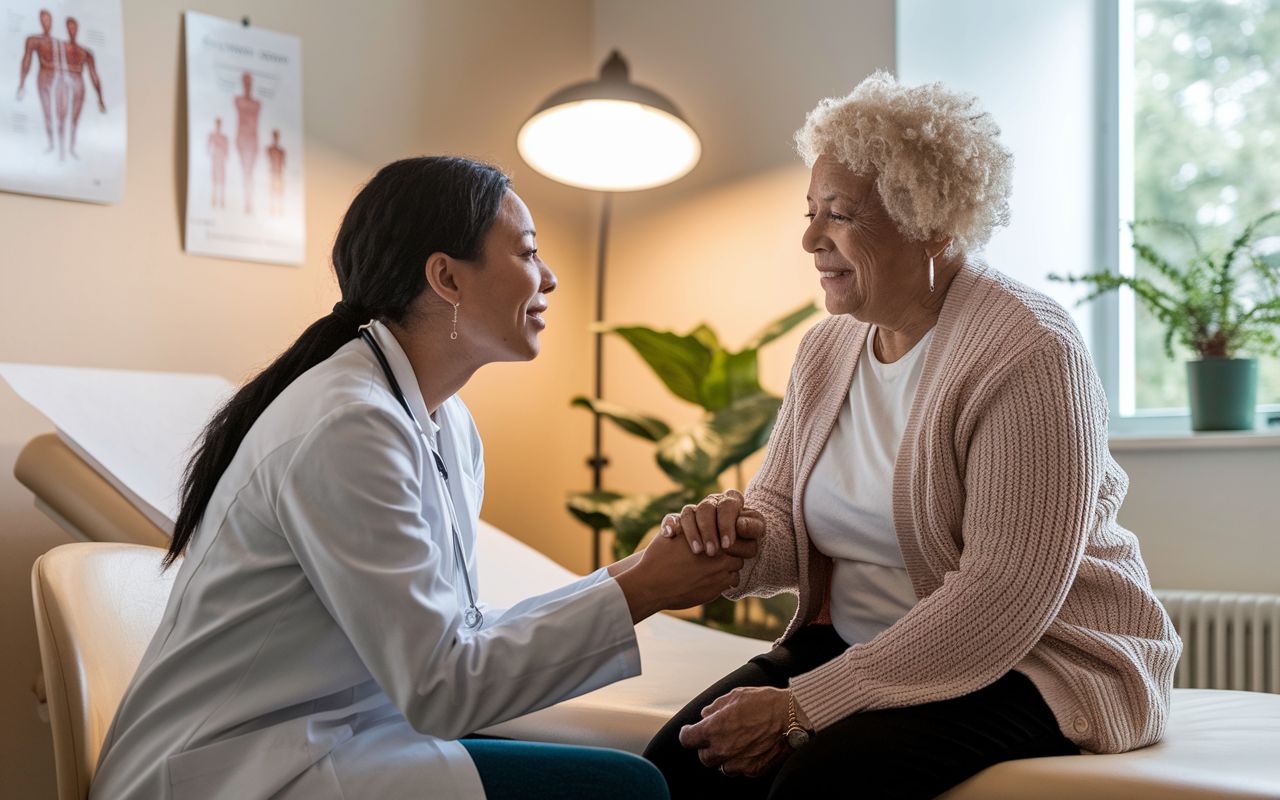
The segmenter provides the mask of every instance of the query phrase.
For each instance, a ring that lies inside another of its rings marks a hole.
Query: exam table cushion
[[[1280,695],[1227,690],[1173,689],[1168,727],[1162,741],[1152,746],[1122,754],[1037,758],[1002,763],[991,767],[939,797],[938,800],[1182,800],[1237,800],[1280,797]]]
[[[168,549],[169,536],[152,522],[115,488],[74,452],[54,433],[36,436],[21,451],[15,463],[14,472],[17,479],[35,494],[37,501],[56,514],[54,518],[76,538],[102,542],[133,543]]]

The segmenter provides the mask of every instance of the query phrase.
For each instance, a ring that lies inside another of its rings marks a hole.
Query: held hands
[[[648,547],[609,568],[626,597],[634,623],[662,610],[686,608],[708,602],[738,584],[739,572],[743,565],[743,559],[724,551],[714,558],[699,557],[682,542],[656,535]]]
[[[697,750],[700,761],[708,767],[718,767],[725,775],[755,777],[767,774],[792,754],[784,736],[788,723],[788,690],[769,687],[739,687],[720,697],[702,710],[702,721],[681,728],[679,742],[686,748]]]
[[[693,553],[714,556],[722,550],[743,559],[755,557],[757,549],[755,540],[763,535],[765,528],[763,516],[757,511],[746,507],[743,495],[735,488],[721,494],[709,496],[696,505],[686,505],[679,514],[670,514],[662,521],[659,537],[673,538],[682,533]]]

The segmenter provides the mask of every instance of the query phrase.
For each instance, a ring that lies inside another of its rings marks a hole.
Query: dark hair
[[[344,217],[334,245],[332,259],[342,297],[332,313],[312,323],[290,347],[222,406],[204,429],[183,477],[180,508],[165,565],[170,565],[182,554],[201,521],[218,483],[256,419],[290,383],[358,336],[358,327],[374,318],[390,323],[404,323],[415,300],[428,288],[424,264],[433,253],[443,253],[462,261],[477,261],[511,180],[494,166],[458,157],[420,157],[394,162],[383,167],[359,192]]]

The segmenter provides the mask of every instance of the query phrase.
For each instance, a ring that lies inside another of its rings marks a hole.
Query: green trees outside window
[[[1280,208],[1280,0],[1135,0],[1134,123],[1135,218],[1177,220],[1192,226],[1206,250],[1225,250],[1250,222]],[[1172,357],[1165,350],[1166,326],[1139,302],[1136,317],[1136,408],[1142,409],[1187,407],[1185,360],[1193,354],[1175,339]],[[1179,230],[1144,228],[1141,238],[1171,263],[1187,263],[1194,254],[1189,239]],[[1262,358],[1259,363],[1258,403],[1280,403],[1280,358]],[[1280,226],[1272,224],[1258,232],[1257,252],[1270,263],[1280,259]],[[1147,260],[1136,263],[1136,276],[1158,281],[1162,278]]]

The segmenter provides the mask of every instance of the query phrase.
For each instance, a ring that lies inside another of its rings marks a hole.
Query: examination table
[[[219,378],[0,364],[0,377],[53,421],[59,432],[36,437],[19,455],[14,473],[35,495],[37,505],[77,539],[165,546],[178,478],[187,446],[206,417],[230,387]],[[1280,695],[1208,690],[1174,690],[1171,718],[1164,741],[1150,748],[1119,755],[1027,759],[993,766],[942,796],[948,800],[1100,799],[1280,798]],[[769,646],[767,642],[738,637],[666,615],[658,615],[636,626],[644,674],[485,730],[487,734],[537,741],[613,747],[638,753],[666,720],[700,691]],[[481,598],[494,605],[506,605],[570,581],[576,576],[500,530],[481,522],[478,545]]]

